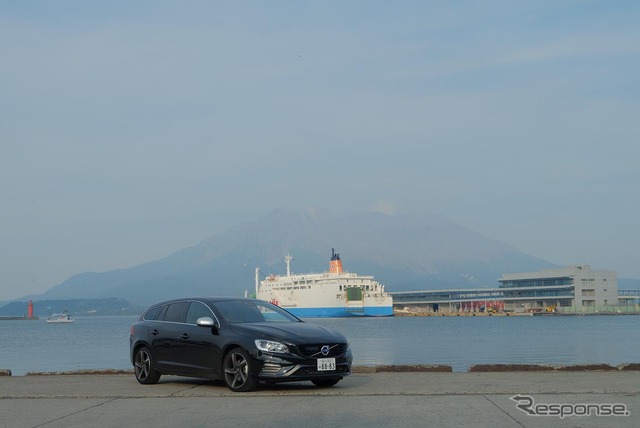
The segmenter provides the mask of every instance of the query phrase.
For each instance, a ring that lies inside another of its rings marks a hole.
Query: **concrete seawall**
[[[627,363],[616,366],[605,364],[552,365],[536,364],[485,364],[473,365],[469,367],[468,372],[583,372],[606,371],[640,371],[640,363]],[[452,366],[446,365],[379,365],[377,366],[352,366],[352,373],[434,373],[438,372],[443,373],[453,373]],[[83,375],[106,375],[133,374],[133,370],[120,370],[112,369],[96,370],[91,369],[84,370],[61,372],[27,372],[25,376]],[[12,372],[8,369],[0,369],[0,376],[11,376]]]

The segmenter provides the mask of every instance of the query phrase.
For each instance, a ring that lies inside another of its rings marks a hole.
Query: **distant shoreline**
[[[0,321],[6,320],[10,321],[19,320],[25,320],[29,321],[34,320],[38,320],[41,318],[38,316],[33,317],[23,316],[0,316]]]

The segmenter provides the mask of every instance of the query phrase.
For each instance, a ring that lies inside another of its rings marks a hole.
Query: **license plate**
[[[335,360],[335,358],[321,358],[317,359],[317,370],[320,371],[335,371],[336,367]]]

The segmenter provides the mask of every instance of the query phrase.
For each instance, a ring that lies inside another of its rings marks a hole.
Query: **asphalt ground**
[[[131,374],[94,375],[74,374],[39,376],[0,376],[0,427],[115,427],[136,426],[159,427],[370,427],[640,427],[640,371],[578,371],[574,372],[552,372],[440,373],[409,372],[355,373],[331,388],[318,388],[309,383],[265,385],[250,393],[233,393],[220,382],[165,376],[155,385],[140,385]]]

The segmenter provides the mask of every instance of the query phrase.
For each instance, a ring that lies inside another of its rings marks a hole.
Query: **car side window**
[[[200,302],[195,301],[191,302],[189,308],[187,312],[186,321],[187,324],[196,324],[197,319],[203,317],[209,317],[215,319],[210,309],[204,304]]]
[[[163,306],[159,306],[149,310],[144,316],[145,321],[146,320],[156,320],[158,316],[158,315],[163,308]]]
[[[178,322],[183,323],[185,315],[189,302],[179,302],[175,303],[169,304],[164,317],[164,321],[173,322]]]

